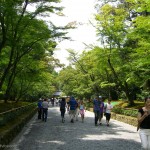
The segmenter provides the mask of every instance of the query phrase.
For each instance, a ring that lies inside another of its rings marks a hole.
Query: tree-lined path
[[[69,115],[67,113],[65,123],[61,123],[59,107],[50,107],[49,110],[48,118],[47,122],[42,122],[41,120],[37,120],[37,115],[29,122],[18,136],[14,140],[10,145],[12,150],[78,150],[84,150],[82,149],[89,150],[101,150],[99,149],[108,150],[140,150],[140,141],[139,136],[137,131],[136,133],[136,128],[130,125],[113,120],[112,119],[110,123],[110,127],[105,126],[105,120],[103,119],[103,126],[94,126],[94,115],[92,112],[86,111],[85,121],[82,123],[79,117],[79,121],[75,121],[75,123],[70,123]]]

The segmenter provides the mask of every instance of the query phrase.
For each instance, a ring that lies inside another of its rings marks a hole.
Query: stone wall
[[[35,109],[34,109],[27,114],[29,115],[27,115],[23,118],[18,119],[21,120],[16,124],[12,124],[11,128],[9,128],[6,132],[1,134],[0,137],[0,150],[3,150],[6,146],[7,148],[7,146],[14,138],[22,129],[27,122],[34,116],[37,111],[36,107]]]
[[[112,112],[111,114],[111,118],[119,121],[122,122],[132,125],[136,127],[137,125],[137,118],[129,116],[122,115],[120,114],[116,114]]]

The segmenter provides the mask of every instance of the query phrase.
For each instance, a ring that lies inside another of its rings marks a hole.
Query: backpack
[[[102,112],[104,112],[104,116],[106,116],[106,115],[107,103],[104,107],[104,111]]]

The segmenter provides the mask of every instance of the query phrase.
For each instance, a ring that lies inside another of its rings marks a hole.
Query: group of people
[[[103,125],[102,124],[102,119],[104,114],[106,118],[106,122],[107,126],[109,126],[109,122],[111,117],[111,111],[113,107],[111,103],[111,100],[108,100],[108,103],[104,104],[102,96],[98,96],[94,99],[93,104],[93,111],[95,115],[95,126],[96,126],[98,125],[98,121],[99,121],[99,125]]]
[[[46,122],[47,121],[48,109],[49,105],[48,104],[48,99],[44,98],[46,99],[42,99],[40,98],[37,105],[38,105],[38,119],[43,119],[41,120]]]
[[[84,122],[85,110],[85,108],[83,100],[79,101],[74,98],[75,97],[70,97],[69,101],[67,103],[65,99],[66,98],[62,98],[62,101],[60,103],[60,108],[62,120],[63,123],[65,120],[65,115],[66,109],[68,110],[70,117],[70,122],[73,123],[74,123],[75,118],[77,120],[78,120],[78,116],[80,113],[82,122]],[[99,125],[103,125],[102,124],[102,119],[104,114],[106,118],[106,122],[107,126],[109,126],[109,122],[111,117],[111,111],[113,107],[110,100],[109,99],[107,104],[104,104],[103,100],[101,96],[98,97],[96,97],[93,101],[93,111],[95,115],[95,126],[97,126],[98,125],[98,121],[99,121]]]
[[[138,125],[139,133],[142,145],[142,149],[145,150],[150,150],[150,97],[146,97],[145,100],[145,106],[139,109],[138,112]],[[62,98],[59,104],[60,108],[61,116],[63,124],[65,121],[65,114],[66,110],[68,110],[70,117],[70,122],[73,123],[75,119],[78,120],[78,116],[80,113],[82,122],[84,122],[85,108],[84,104],[82,100],[80,101],[76,100],[73,96],[71,97],[70,98],[67,102],[65,98]],[[95,122],[95,126],[99,125],[102,125],[102,119],[104,115],[106,118],[106,125],[109,126],[109,122],[111,117],[111,111],[113,108],[112,103],[111,105],[111,100],[108,99],[108,101],[105,105],[101,96],[97,96],[93,101],[93,111],[95,116],[94,118]],[[38,119],[43,119],[41,120],[47,122],[48,106],[48,100],[46,99],[40,99],[38,102]]]
[[[66,98],[62,98],[60,102],[59,103],[61,115],[62,122],[64,123],[65,121],[65,116],[66,110],[67,110],[70,116],[70,122],[73,123],[74,123],[75,120],[78,121],[78,116],[80,113],[81,117],[81,121],[84,122],[85,110],[85,106],[83,100],[79,100],[75,99],[72,95],[68,101],[66,101]],[[97,126],[99,120],[99,125],[103,125],[102,124],[103,113],[106,117],[106,121],[108,127],[109,126],[109,122],[111,117],[111,110],[113,107],[110,100],[107,101],[109,102],[105,105],[101,96],[97,97],[93,100],[93,111],[95,115],[95,126]],[[38,102],[38,119],[43,119],[41,120],[47,122],[47,118],[49,103],[48,99],[42,99],[40,98]]]
[[[62,98],[62,101],[60,101],[60,108],[62,120],[63,124],[65,120],[65,115],[66,109],[68,110],[70,117],[71,120],[69,121],[72,123],[74,123],[75,118],[77,122],[78,120],[78,116],[80,113],[82,122],[84,122],[84,118],[85,108],[84,104],[82,100],[80,101],[77,100],[72,96],[68,102],[66,102],[65,98]]]
[[[145,106],[139,109],[138,112],[138,117],[139,133],[141,141],[142,149],[145,150],[150,150],[150,97],[146,97],[145,100]],[[105,105],[101,96],[97,96],[93,101],[93,111],[95,115],[95,126],[97,126],[99,121],[99,125],[102,125],[102,119],[104,114],[106,118],[106,125],[109,126],[109,122],[111,117],[111,111],[113,108],[113,104],[112,106],[111,101],[109,98],[108,101]],[[68,103],[68,110],[70,106],[70,110],[69,112],[71,120],[71,121],[73,124],[75,116],[78,114],[78,109],[80,112],[82,121],[84,120],[84,116],[85,108],[82,100],[79,104],[74,98],[75,97],[71,97],[69,102]],[[64,117],[64,110],[63,112],[63,116],[61,112],[62,119],[63,121]],[[65,99],[64,100],[65,102]]]

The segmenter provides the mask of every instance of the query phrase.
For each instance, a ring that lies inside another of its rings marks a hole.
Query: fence
[[[1,113],[0,114],[0,126],[2,126],[6,124],[7,122],[11,121],[20,115],[21,115],[26,112],[31,111],[33,108],[34,110],[36,106],[35,103],[34,103],[24,106],[16,108],[14,108],[8,111]]]

